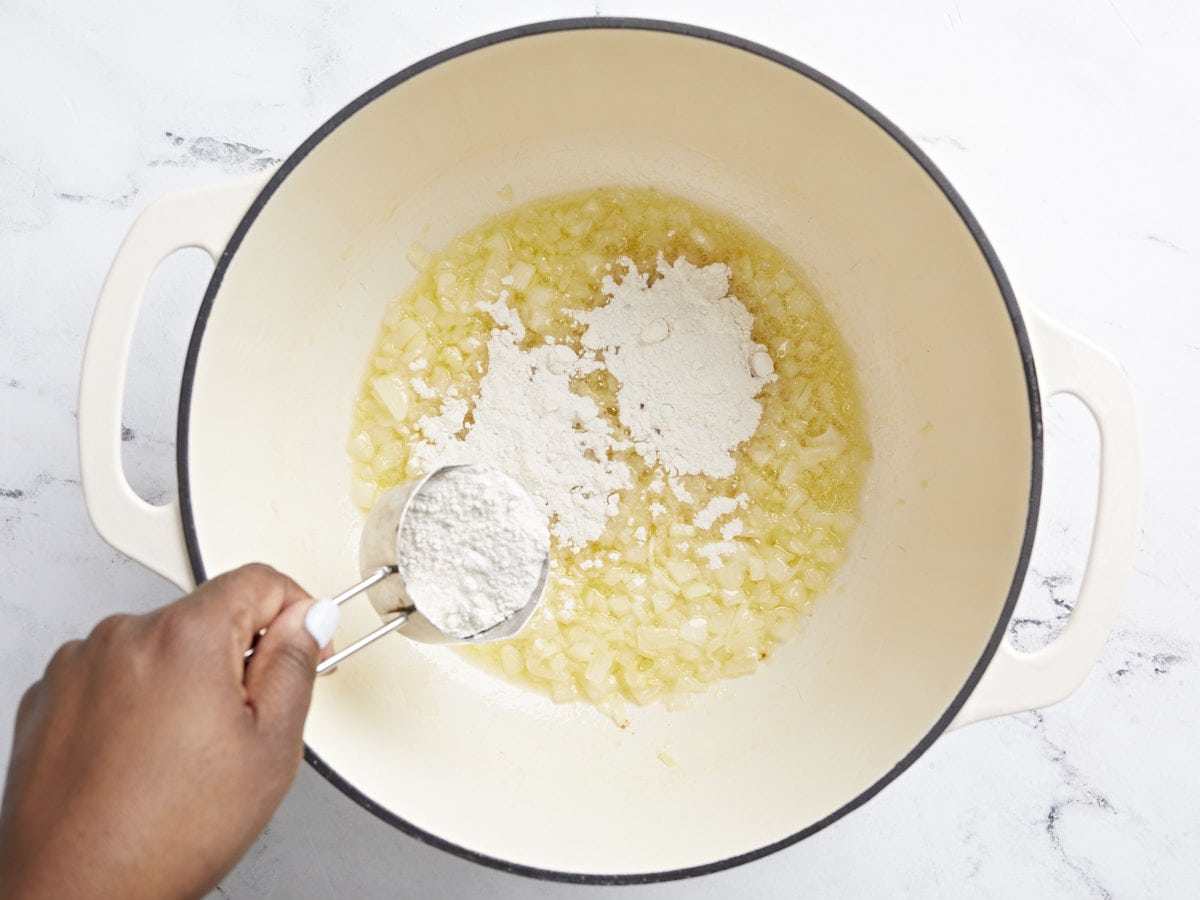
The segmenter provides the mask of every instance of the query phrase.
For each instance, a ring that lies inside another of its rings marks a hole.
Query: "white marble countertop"
[[[944,737],[882,795],[818,835],[764,860],[695,881],[623,890],[638,897],[820,896],[1195,897],[1200,860],[1198,738],[1200,730],[1200,617],[1197,540],[1200,437],[1191,396],[1200,376],[1200,5],[1163,0],[1010,4],[943,1],[799,3],[785,15],[766,2],[468,2],[352,4],[339,0],[186,4],[8,0],[0,10],[0,406],[0,762],[6,764],[15,702],[58,645],[116,609],[147,609],[172,599],[175,589],[103,544],[88,521],[79,486],[74,414],[81,353],[98,287],[118,244],[140,207],[164,193],[268,167],[356,94],[414,60],[471,36],[533,20],[599,13],[682,19],[759,40],[811,64],[861,94],[915,138],[956,185],[993,241],[1019,295],[1115,353],[1132,375],[1139,405],[1145,469],[1144,536],[1122,612],[1095,671],[1076,695],[1054,708],[976,725]],[[478,867],[414,841],[373,818],[306,768],[267,832],[216,893],[224,897],[579,896],[596,890],[530,881]],[[174,493],[174,410],[184,349],[210,264],[195,251],[172,257],[155,276],[136,342],[125,413],[126,464],[134,485],[152,500]],[[1062,625],[1082,567],[1095,486],[1095,430],[1080,409],[1056,402],[1049,411],[1045,506],[1032,571],[1014,627],[1014,641],[1029,647]]]

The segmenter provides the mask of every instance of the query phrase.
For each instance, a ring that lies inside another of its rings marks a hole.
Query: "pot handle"
[[[87,508],[96,530],[109,544],[186,590],[195,586],[183,533],[178,499],[162,505],[150,504],[139,497],[125,478],[121,455],[121,418],[127,367],[134,330],[149,279],[160,262],[175,250],[196,246],[217,260],[249,205],[265,183],[263,174],[234,182],[172,194],[154,202],[137,217],[118,250],[105,281],[94,312],[83,358],[78,408],[79,449],[82,487]]]
[[[1050,645],[1029,654],[1015,650],[1007,639],[1002,640],[987,670],[950,727],[1051,705],[1067,697],[1081,685],[1098,658],[1114,621],[1136,548],[1140,500],[1140,470],[1133,392],[1127,375],[1115,359],[1095,345],[1034,310],[1025,312],[1043,402],[1056,394],[1068,393],[1077,397],[1090,410],[1097,424],[1100,438],[1100,472],[1095,525],[1087,561],[1075,606],[1062,633]]]

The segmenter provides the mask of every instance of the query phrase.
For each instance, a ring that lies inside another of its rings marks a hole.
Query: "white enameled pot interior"
[[[607,184],[651,185],[741,218],[808,268],[857,359],[875,455],[851,559],[802,632],[754,676],[720,684],[687,712],[635,708],[625,731],[585,704],[559,704],[478,670],[456,651],[391,637],[319,681],[305,737],[312,751],[373,804],[430,834],[474,853],[555,872],[629,875],[716,863],[788,838],[852,802],[917,747],[964,687],[1002,616],[1020,553],[1029,506],[1032,452],[1030,395],[1012,320],[984,254],[944,193],[908,152],[860,110],[821,84],[773,60],[699,37],[644,30],[591,29],[534,34],[451,57],[380,94],[317,143],[286,175],[243,236],[213,300],[195,363],[185,447],[195,541],[208,575],[258,559],[290,573],[315,594],[329,594],[354,582],[361,515],[349,503],[346,443],[352,407],[383,309],[414,277],[405,252],[415,239],[433,247],[504,207],[496,192],[510,184],[518,201]],[[339,635],[342,644],[379,623],[366,600],[348,605]]]

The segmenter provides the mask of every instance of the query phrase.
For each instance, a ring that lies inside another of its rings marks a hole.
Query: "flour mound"
[[[426,619],[444,632],[457,637],[469,637],[500,624],[531,601],[549,549],[545,518],[535,502],[515,480],[496,470],[481,465],[444,470],[430,479],[411,499],[406,518],[397,538],[397,562],[409,596]]]
[[[521,347],[526,331],[505,290],[496,300],[479,305],[497,323],[487,343],[489,361],[475,405],[460,397],[444,397],[441,412],[416,423],[422,439],[412,449],[412,461],[426,471],[445,464],[486,464],[507,472],[542,503],[552,534],[560,544],[577,551],[601,536],[609,518],[619,510],[619,492],[633,486],[632,472],[618,454],[629,449],[591,398],[572,391],[575,380],[604,367],[618,380],[617,417],[631,435],[635,452],[665,474],[655,482],[660,492],[665,484],[682,503],[694,502],[680,476],[698,474],[722,479],[735,471],[734,449],[753,435],[763,411],[755,396],[776,377],[767,349],[751,339],[752,316],[728,291],[730,268],[720,262],[699,268],[681,257],[669,266],[660,254],[654,283],[627,258],[620,261],[628,271],[619,283],[609,275],[601,282],[607,305],[574,314],[585,327],[581,353],[561,342]],[[716,521],[718,510],[701,514]]]
[[[413,448],[413,459],[427,471],[438,465],[473,463],[490,465],[508,473],[543,504],[553,536],[576,550],[601,536],[611,508],[615,508],[617,492],[632,483],[628,465],[607,457],[617,442],[593,400],[570,391],[570,374],[581,367],[575,353],[562,345],[544,345],[525,350],[520,347],[512,330],[496,329],[488,341],[489,362],[473,412],[473,425],[467,426],[468,404],[464,400],[446,399],[440,416],[423,418],[417,426],[426,440]]]
[[[618,381],[619,420],[630,432],[637,452],[651,465],[660,464],[674,475],[702,474],[717,478],[730,476],[736,468],[732,450],[755,434],[763,409],[755,397],[776,377],[765,347],[751,339],[753,318],[740,301],[728,295],[730,268],[719,262],[700,268],[681,257],[669,266],[660,253],[657,266],[658,277],[653,283],[628,259],[622,260],[628,271],[620,282],[606,275],[601,288],[610,300],[605,306],[575,315],[587,327],[582,340],[584,348],[602,355],[605,366]]]

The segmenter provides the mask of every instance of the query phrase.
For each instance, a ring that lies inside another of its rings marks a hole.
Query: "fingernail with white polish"
[[[305,616],[305,628],[314,639],[320,648],[324,648],[332,640],[339,621],[339,607],[328,599],[323,599],[316,602],[308,611]]]

